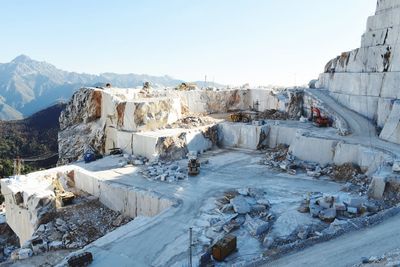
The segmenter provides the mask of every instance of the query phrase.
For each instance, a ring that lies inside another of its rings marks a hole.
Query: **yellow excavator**
[[[253,111],[248,111],[238,110],[240,111],[236,111],[230,114],[230,120],[233,122],[240,122],[247,123],[257,119],[259,112]]]
[[[189,156],[188,167],[188,175],[193,176],[195,176],[199,174],[200,172],[200,162],[198,158],[193,156],[191,156],[190,158]]]

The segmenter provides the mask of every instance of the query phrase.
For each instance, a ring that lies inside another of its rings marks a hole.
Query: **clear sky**
[[[327,61],[344,51],[360,47],[361,36],[365,30],[367,17],[373,14],[376,6],[376,0],[141,0],[1,0],[0,27],[0,62],[7,62],[20,54],[25,54],[34,59],[47,61],[64,70],[91,73],[111,72],[124,73],[143,73],[157,75],[170,75],[176,78],[187,80],[203,80],[205,74],[212,80],[227,84],[242,84],[248,82],[254,85],[264,85],[273,84],[286,85],[303,84],[318,76]]]

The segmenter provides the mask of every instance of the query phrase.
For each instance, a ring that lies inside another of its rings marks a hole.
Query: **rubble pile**
[[[361,195],[366,195],[372,178],[363,173],[359,166],[351,163],[347,163],[342,165],[331,165],[321,166],[317,163],[298,160],[294,156],[290,154],[288,146],[284,145],[280,145],[275,148],[265,149],[266,156],[262,163],[263,164],[270,168],[274,168],[278,170],[286,172],[292,175],[294,175],[301,171],[305,172],[308,176],[316,178],[323,176],[327,176],[336,181],[339,182],[345,183],[343,187],[343,191],[350,192],[357,192]]]
[[[143,176],[151,180],[156,180],[166,182],[175,182],[179,180],[183,180],[188,178],[187,174],[187,170],[182,168],[176,163],[159,161],[154,161],[156,162],[149,163],[149,165],[143,170],[142,171]]]
[[[77,204],[68,206],[58,209],[54,218],[46,223],[39,225],[31,239],[24,243],[21,248],[13,251],[11,255],[11,260],[24,259],[34,255],[49,251],[64,249],[76,249],[81,248],[101,237],[118,227],[126,223],[130,220],[119,213],[109,209],[99,202],[97,198],[90,197],[79,199]]]
[[[333,166],[333,171],[332,169],[331,178],[332,178],[336,181],[343,182],[347,182],[352,179],[357,175],[362,173],[360,168],[354,164],[350,163],[347,163],[342,165],[338,166],[337,165]]]
[[[302,213],[310,213],[314,218],[318,218],[324,222],[331,223],[335,221],[335,219],[340,219],[338,220],[353,218],[378,212],[381,208],[377,202],[371,201],[361,197],[356,197],[332,195],[325,195],[318,192],[314,192],[309,194],[304,198],[299,207],[298,211]]]
[[[361,262],[362,263],[354,265],[354,267],[389,267],[400,266],[400,249],[396,249],[396,250],[386,253],[384,255],[377,257],[378,256],[373,256],[368,258],[366,257],[362,257]]]
[[[384,190],[383,198],[388,205],[390,206],[394,206],[400,203],[400,186],[398,182],[394,182],[390,181],[387,184],[386,182],[385,192]]]
[[[201,224],[199,231],[199,240],[203,245],[208,246],[212,244],[228,233],[233,233],[243,235],[245,231],[251,236],[262,241],[264,237],[270,229],[275,219],[275,216],[269,212],[271,205],[267,198],[265,193],[263,190],[252,188],[244,188],[225,192],[223,197],[216,199],[214,203],[214,209],[208,211],[202,215]]]
[[[3,224],[1,221],[0,224],[0,263],[6,260],[11,255],[12,251],[13,251],[18,248],[19,244],[19,241],[17,236],[16,235],[4,220]]]
[[[179,128],[190,129],[208,125],[215,123],[217,121],[213,118],[208,116],[187,116],[173,123],[166,126],[164,127],[168,129],[177,128]]]
[[[278,110],[273,109],[269,109],[262,112],[258,115],[259,119],[277,120],[288,120],[289,118],[289,116],[287,112],[283,112]]]
[[[129,164],[135,166],[141,166],[149,162],[149,160],[145,157],[128,154],[121,154],[121,158],[118,163],[119,167],[124,167]]]

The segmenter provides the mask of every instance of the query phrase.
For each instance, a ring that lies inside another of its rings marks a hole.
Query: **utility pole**
[[[189,267],[192,267],[192,227],[190,227],[189,230]]]
[[[205,75],[205,80],[204,87],[207,88],[207,75]]]

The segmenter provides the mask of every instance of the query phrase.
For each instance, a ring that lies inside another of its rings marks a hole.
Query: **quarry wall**
[[[339,102],[361,114],[375,121],[379,127],[384,129],[380,137],[391,142],[400,143],[400,133],[399,120],[392,119],[399,116],[396,101],[400,95],[399,85],[400,81],[400,48],[398,48],[400,31],[400,6],[398,0],[378,0],[375,15],[368,18],[366,31],[363,35],[361,41],[361,47],[349,52],[345,52],[328,62],[323,73],[319,77],[316,87],[329,89],[331,96]]]
[[[364,171],[371,174],[378,170],[385,162],[394,161],[391,155],[383,151],[358,144],[352,144],[343,142],[336,139],[309,135],[308,131],[294,127],[283,125],[278,125],[271,123],[261,126],[250,125],[225,122],[219,125],[220,137],[224,139],[221,144],[226,147],[252,149],[258,149],[261,144],[267,147],[274,148],[281,144],[289,146],[289,152],[298,159],[318,163],[323,166],[329,164],[341,165],[347,163],[353,163],[359,166]]]
[[[187,115],[225,113],[231,110],[252,108],[257,103],[259,110],[272,109],[283,111],[287,110],[290,97],[290,93],[276,93],[271,90],[259,89],[244,90],[240,89],[177,91],[179,90],[163,90],[155,92],[150,97],[135,89],[104,88],[83,88],[74,94],[66,109],[60,116],[59,149],[59,163],[67,163],[82,159],[85,151],[94,151],[99,154],[104,155],[109,154],[113,148],[119,148],[128,153],[132,153],[152,159],[165,156],[163,152],[168,148],[172,150],[181,149],[184,156],[189,150],[201,152],[209,149],[217,143],[212,134],[215,130],[214,124],[194,129],[164,129],[170,125]]]

